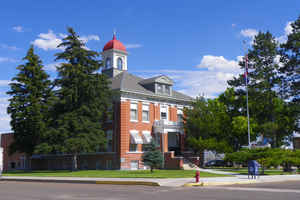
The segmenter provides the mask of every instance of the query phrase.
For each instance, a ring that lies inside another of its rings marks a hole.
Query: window
[[[143,144],[142,147],[142,151],[144,151],[144,152],[149,150],[151,146],[151,144]]]
[[[16,163],[15,162],[11,162],[10,164],[10,168],[13,169],[15,169],[16,165]]]
[[[166,120],[167,120],[167,115],[168,107],[166,106],[161,106],[160,109],[161,115],[161,119]]]
[[[165,86],[165,92],[166,94],[170,94],[170,86],[166,85]]]
[[[105,68],[110,68],[111,66],[111,59],[109,58],[107,58],[105,64]]]
[[[177,121],[179,122],[183,122],[183,111],[181,109],[177,109]]]
[[[140,135],[139,136],[139,131],[135,130],[131,130],[130,133],[130,140],[129,151],[134,152],[138,151],[137,147],[139,146],[136,144],[142,144],[143,142],[143,141]]]
[[[143,105],[142,108],[142,121],[145,122],[149,122],[149,105]]]
[[[132,152],[136,152],[137,150],[137,144],[134,144],[130,143],[129,151]]]
[[[112,160],[107,160],[106,163],[106,169],[112,169]]]
[[[113,133],[112,130],[108,130],[106,133],[107,143],[107,152],[112,152],[112,137]]]
[[[119,57],[117,61],[117,66],[119,70],[122,70],[123,68],[123,60]]]
[[[163,88],[161,84],[157,84],[157,93],[163,93]]]
[[[137,104],[134,103],[130,105],[130,120],[133,121],[138,121],[138,108]]]

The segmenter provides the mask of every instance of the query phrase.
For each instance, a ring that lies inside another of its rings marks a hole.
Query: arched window
[[[109,58],[107,58],[105,63],[105,67],[106,69],[111,67],[111,59]]]
[[[119,56],[117,63],[118,69],[121,70],[123,69],[123,61]]]

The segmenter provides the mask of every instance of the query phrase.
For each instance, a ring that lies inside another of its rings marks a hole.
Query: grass
[[[82,170],[73,172],[65,170],[54,170],[52,171],[47,170],[43,171],[15,171],[11,172],[3,173],[3,176],[25,176],[48,177],[80,177],[103,178],[191,178],[195,176],[196,171],[192,170],[156,170],[152,173],[148,170],[135,170],[131,171],[109,170]],[[223,175],[204,172],[200,172],[200,177],[218,177],[229,176],[227,175]]]
[[[248,169],[246,168],[216,168],[216,170],[219,170],[228,172],[237,173],[243,175],[247,175],[248,173]],[[296,173],[288,172],[284,172],[281,170],[277,170],[267,169],[264,171],[264,175],[291,175]],[[260,174],[262,170],[260,168]],[[297,172],[299,173],[300,171],[298,170]]]

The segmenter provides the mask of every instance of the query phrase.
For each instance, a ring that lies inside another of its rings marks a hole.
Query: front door
[[[174,151],[175,155],[180,155],[180,137],[179,133],[175,132],[168,132],[168,151]]]

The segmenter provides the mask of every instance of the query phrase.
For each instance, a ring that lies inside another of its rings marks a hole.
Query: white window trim
[[[140,151],[129,151],[125,153],[128,154],[141,154],[145,152]]]
[[[169,121],[169,106],[167,105],[162,104],[161,106],[160,104],[160,118],[162,121],[161,115],[162,111],[162,107],[166,107],[166,119],[162,119],[165,120]]]
[[[130,122],[138,122],[138,103],[134,102],[131,102],[130,105]],[[131,110],[136,110],[137,119],[131,119]]]
[[[142,108],[142,122],[145,123],[150,123],[150,106],[148,103],[148,105],[143,103]],[[148,111],[148,118],[149,120],[143,120],[143,111]],[[144,110],[145,107],[143,106],[147,106],[149,108],[145,109]]]

